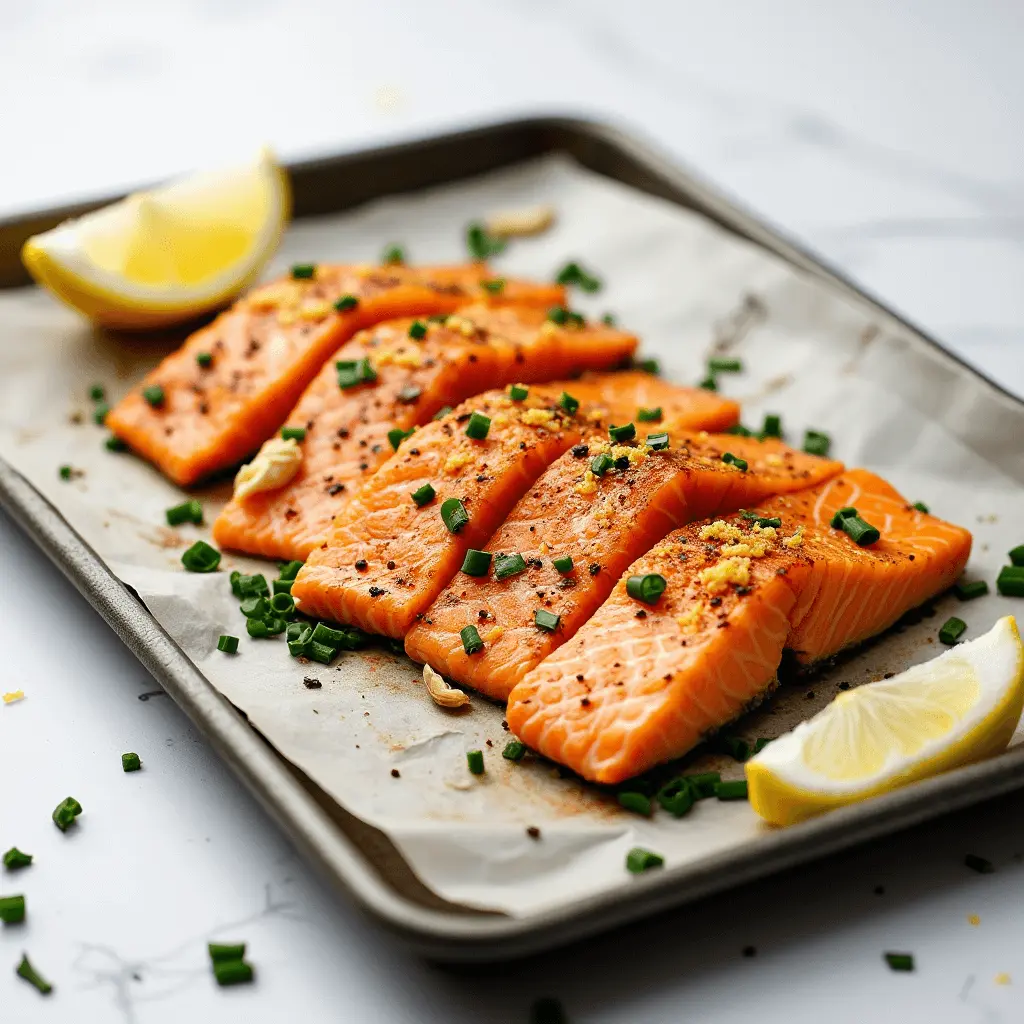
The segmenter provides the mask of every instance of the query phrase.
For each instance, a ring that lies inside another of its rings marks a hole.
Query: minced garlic
[[[699,539],[704,540],[737,541],[744,539],[744,532],[734,525],[723,520],[717,520],[702,527],[699,533]]]
[[[705,608],[703,601],[697,601],[688,611],[678,617],[676,621],[680,628],[685,632],[694,632],[701,624]]]
[[[279,489],[291,481],[301,466],[303,458],[303,452],[294,438],[283,439],[278,437],[265,442],[256,456],[250,463],[242,466],[236,475],[234,483],[234,498],[243,499],[255,493]]]
[[[727,590],[730,585],[741,586],[748,586],[750,581],[750,557],[735,556],[726,558],[711,566],[701,571],[699,579],[709,593],[714,594],[721,593]]]
[[[538,408],[526,409],[522,414],[521,420],[525,425],[540,426],[549,426],[555,419],[555,414],[550,410]]]
[[[589,469],[584,472],[583,480],[578,483],[574,486],[574,490],[581,495],[589,495],[595,493],[598,489],[597,479],[591,470]]]
[[[467,451],[457,452],[452,453],[446,460],[443,469],[446,474],[451,475],[456,475],[468,464],[474,460],[474,453]]]
[[[538,333],[539,333],[540,337],[550,337],[556,335],[559,329],[555,323],[547,319],[541,326]]]
[[[300,319],[310,321],[320,321],[328,317],[333,312],[333,307],[328,303],[323,301],[303,305],[298,311],[298,315]]]
[[[496,625],[488,631],[483,637],[484,641],[487,643],[494,643],[503,635],[504,631],[503,627]]]
[[[478,329],[476,324],[468,318],[456,315],[449,315],[445,322],[446,327],[461,334],[465,337],[470,338],[476,335]]]
[[[803,525],[800,525],[792,536],[783,539],[782,544],[788,548],[796,548],[802,546],[804,529]]]
[[[649,449],[640,446],[634,447],[615,445],[611,447],[610,453],[613,459],[617,460],[624,457],[628,460],[631,466],[635,466],[641,463],[646,459]]]
[[[451,708],[464,706],[470,702],[470,696],[462,690],[450,686],[443,677],[428,665],[424,665],[423,672],[423,680],[426,688],[433,701],[440,706]]]
[[[741,542],[723,545],[721,549],[721,554],[726,557],[733,556],[742,556],[752,558],[759,558],[764,557],[767,553],[767,547],[765,543],[761,542],[742,541]]]
[[[404,348],[399,350],[387,349],[381,350],[375,354],[373,361],[375,367],[381,367],[393,364],[404,368],[416,368],[422,365],[423,360],[418,350],[413,348]]]

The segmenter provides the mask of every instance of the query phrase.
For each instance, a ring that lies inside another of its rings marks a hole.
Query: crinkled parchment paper
[[[430,703],[415,665],[382,649],[344,656],[331,668],[290,660],[283,640],[249,640],[226,577],[233,567],[252,572],[259,563],[228,555],[218,575],[184,573],[179,553],[205,530],[165,527],[163,511],[183,495],[135,457],[104,450],[102,429],[92,424],[87,386],[99,380],[115,399],[176,342],[172,336],[120,338],[94,331],[43,293],[27,289],[0,294],[0,452],[44,493],[144,602],[213,683],[275,747],[345,807],[388,834],[426,885],[453,902],[525,916],[632,882],[623,865],[627,849],[638,844],[661,852],[671,867],[758,840],[762,828],[747,805],[704,801],[682,821],[661,813],[649,821],[620,810],[610,799],[531,757],[516,765],[499,756],[506,739],[500,707],[477,697],[464,711],[446,711]],[[577,303],[591,313],[613,310],[675,381],[694,382],[714,347],[742,357],[745,372],[721,377],[723,391],[744,401],[744,422],[757,426],[766,411],[781,411],[789,439],[798,444],[807,426],[831,432],[837,458],[881,472],[905,494],[976,533],[970,572],[993,581],[1006,549],[1023,540],[1024,416],[1017,405],[893,323],[695,215],[592,174],[562,159],[548,158],[469,182],[372,204],[353,213],[298,223],[289,232],[273,272],[297,261],[372,261],[387,242],[400,241],[416,261],[460,260],[466,221],[503,208],[550,203],[558,210],[557,228],[539,238],[515,241],[496,263],[499,271],[549,278],[566,259],[578,258],[606,279],[606,289]],[[919,624],[887,637],[823,675],[787,688],[740,728],[748,735],[775,735],[831,699],[840,681],[862,682],[937,654],[936,629],[946,616],[960,610],[975,636],[1013,604],[994,595],[963,607],[947,596]],[[479,779],[467,773],[465,752],[482,747],[488,771]],[[228,489],[224,484],[201,493],[211,522]],[[214,646],[222,632],[242,636],[238,656],[224,656]],[[62,463],[84,472],[68,483],[57,478]],[[319,690],[303,686],[304,675],[320,680]]]

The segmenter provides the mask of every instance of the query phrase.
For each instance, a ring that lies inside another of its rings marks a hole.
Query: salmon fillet
[[[492,552],[520,552],[528,567],[523,573],[500,580],[491,572],[481,578],[459,573],[407,634],[405,649],[411,659],[426,663],[446,677],[504,701],[522,677],[574,634],[606,599],[626,567],[669,532],[684,523],[759,503],[767,496],[809,487],[842,472],[843,464],[794,451],[779,441],[709,434],[672,436],[670,450],[652,451],[639,439],[628,445],[612,445],[606,435],[590,435],[586,449],[577,446],[557,459],[518,503],[485,548]],[[464,650],[459,632],[466,624],[486,625],[489,637],[482,651],[471,655]],[[604,452],[626,461],[621,469],[613,468],[599,478],[590,470],[591,460]],[[555,630],[539,628],[534,619],[538,608],[559,616]],[[749,463],[746,472],[721,459],[727,451]],[[558,571],[552,560],[569,555],[573,561],[570,571]]]
[[[327,541],[312,552],[292,589],[304,612],[401,639],[454,575],[468,550],[484,544],[517,501],[549,464],[589,431],[602,429],[604,412],[624,421],[636,405],[636,393],[630,387],[640,376],[648,387],[646,374],[614,374],[616,405],[603,401],[607,382],[601,379],[532,386],[525,401],[513,401],[505,391],[491,391],[465,402],[442,419],[420,428],[337,515]],[[469,517],[468,523],[453,534],[441,519],[440,507],[449,498],[461,498]],[[485,440],[474,440],[465,434],[472,413],[488,416],[492,424]],[[428,483],[437,491],[435,500],[418,508],[410,494]],[[575,413],[567,412],[557,401],[565,388],[581,403]]]
[[[284,488],[230,501],[212,527],[219,545],[267,557],[303,560],[325,540],[332,520],[364,482],[393,454],[387,433],[425,424],[444,406],[451,407],[488,388],[569,377],[585,369],[616,367],[630,358],[638,342],[635,336],[600,325],[558,326],[547,319],[547,312],[533,308],[470,306],[443,323],[428,322],[422,340],[410,337],[411,320],[391,321],[359,334],[332,355],[285,421],[305,429],[302,467]],[[339,387],[336,363],[369,358],[377,378],[343,390]],[[709,422],[731,414],[725,402],[710,406],[699,402]],[[656,380],[655,392],[678,407],[682,400],[671,386]],[[640,374],[629,374],[630,386],[639,387]]]
[[[448,313],[472,301],[549,306],[563,302],[563,288],[508,279],[495,296],[481,285],[493,276],[484,264],[435,268],[318,266],[308,278],[279,280],[254,291],[189,338],[113,408],[105,420],[110,429],[175,482],[185,487],[240,461],[276,431],[331,352],[360,329],[395,317]],[[339,311],[334,304],[348,295],[356,299],[356,305]]]
[[[681,528],[631,565],[608,600],[575,636],[524,677],[510,696],[507,718],[512,731],[530,746],[593,781],[615,784],[680,756],[763,697],[772,685],[785,647],[793,648],[807,664],[879,633],[916,605],[950,586],[960,574],[970,553],[970,533],[912,508],[887,482],[864,470],[852,470],[810,490],[767,500],[755,514],[782,520],[778,529],[738,515]],[[879,541],[863,548],[830,522],[837,511],[851,505],[882,533]],[[629,596],[627,578],[660,573],[667,587],[655,604]]]

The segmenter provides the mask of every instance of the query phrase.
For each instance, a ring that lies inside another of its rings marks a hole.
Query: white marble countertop
[[[0,10],[0,215],[137,183],[247,152],[268,140],[286,157],[325,152],[527,113],[572,113],[607,119],[647,136],[819,251],[1002,384],[1024,394],[1024,161],[1024,71],[1018,57],[1024,10],[1011,0],[832,3],[662,0],[530,0],[484,5],[467,0],[284,3],[279,0],[75,3],[41,0]],[[0,848],[16,843],[38,858],[28,873],[0,878],[2,890],[27,892],[29,921],[0,931],[0,972],[26,949],[58,988],[48,1000],[0,973],[0,1019],[16,1022],[344,1021],[524,1021],[536,995],[557,994],[575,1022],[889,1020],[955,1022],[1022,1021],[1024,795],[1018,795],[532,962],[456,973],[426,966],[329,894],[185,719],[155,685],[109,629],[7,519],[0,515],[2,689],[24,688],[29,699],[0,709]],[[204,949],[208,938],[247,939],[259,979],[252,987],[218,991],[208,973]],[[75,835],[56,832],[48,811],[69,792],[87,807]],[[893,949],[914,952],[918,971],[908,976],[886,971],[880,954]],[[977,876],[961,863],[969,851],[993,860],[997,873]],[[124,776],[117,755],[132,748],[143,756],[144,772]]]

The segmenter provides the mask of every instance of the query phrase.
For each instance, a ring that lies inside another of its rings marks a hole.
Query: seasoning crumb
[[[808,690],[805,695],[805,699],[809,700],[813,700],[815,697],[815,690]]]
[[[995,868],[991,861],[977,855],[971,854],[967,854],[964,859],[964,865],[969,868],[981,874],[987,874],[994,873]]]
[[[504,731],[508,731],[509,730],[509,726],[507,720],[503,720],[502,719],[501,726]]]
[[[308,689],[318,689],[322,687],[322,682],[316,678],[307,676],[303,678],[303,685]]]
[[[979,926],[981,920],[979,915],[975,914],[969,914],[967,917],[968,923],[973,926]]]
[[[541,835],[541,832],[539,828],[535,826],[530,826],[526,828],[526,833],[529,838],[536,840],[540,839]]]
[[[400,778],[400,772],[397,768],[393,768],[390,773],[393,778]]]
[[[1009,973],[1001,972],[995,976],[994,981],[996,985],[1008,985],[1012,982]]]
[[[841,681],[838,685],[838,689],[845,691],[849,690],[851,684],[847,681]]]

